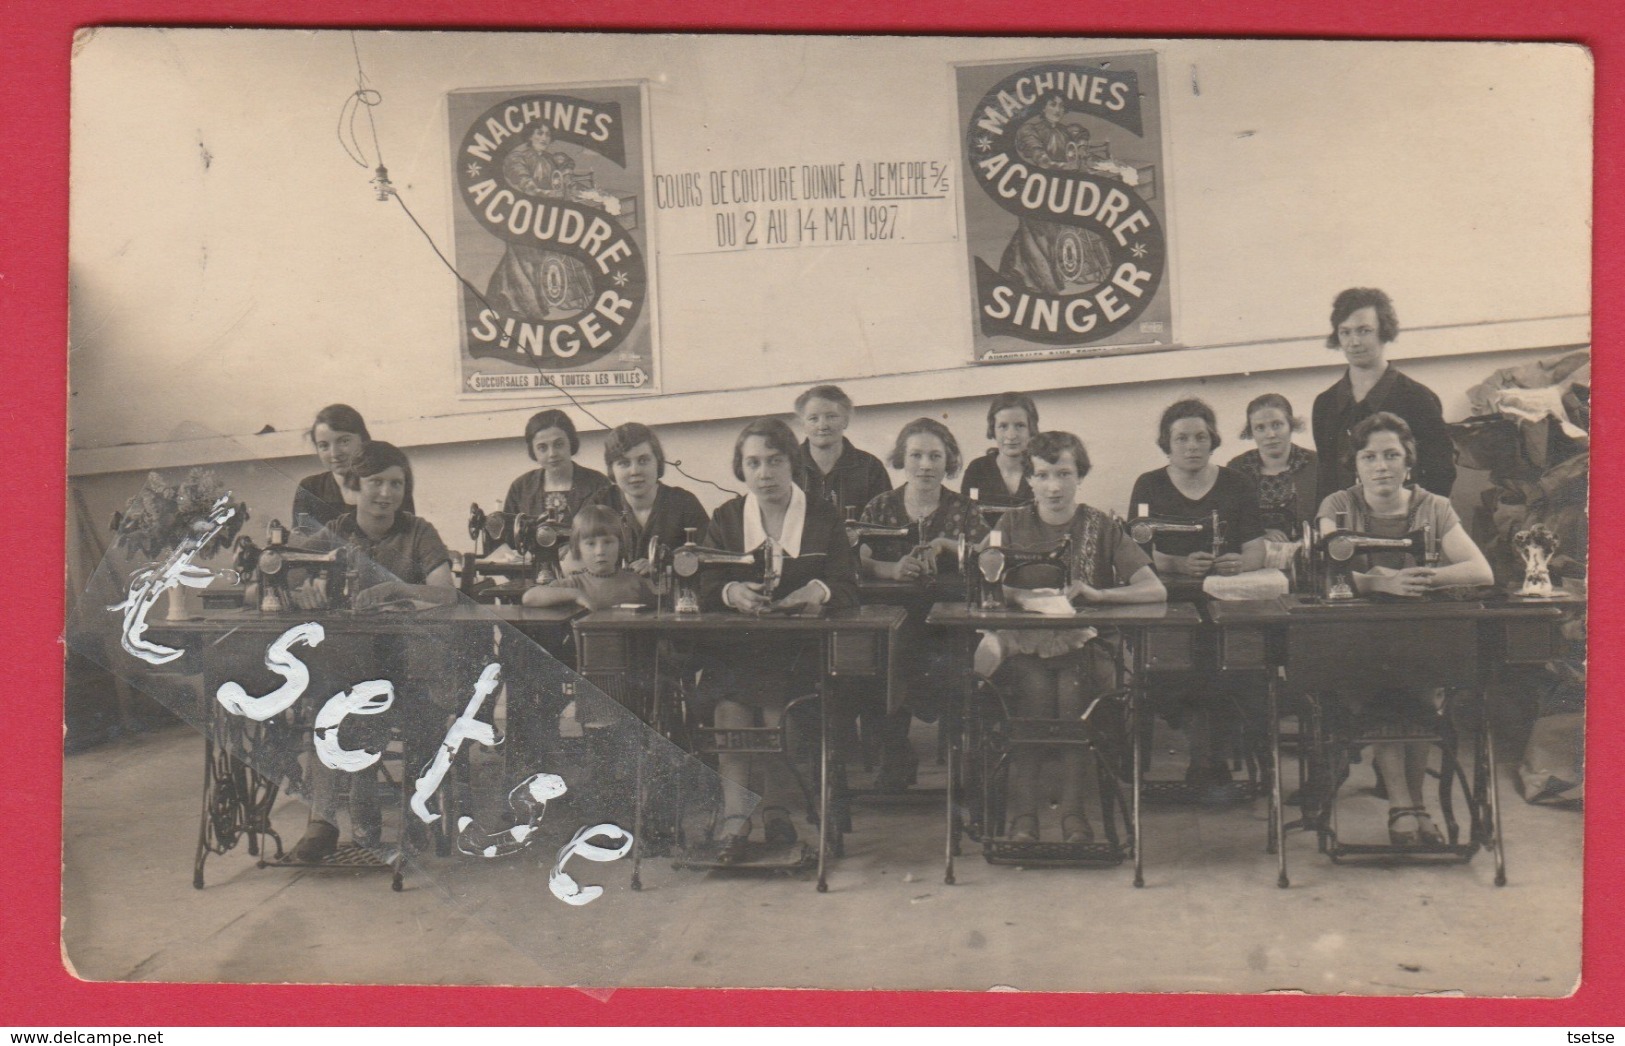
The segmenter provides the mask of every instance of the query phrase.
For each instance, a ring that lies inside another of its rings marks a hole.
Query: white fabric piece
[[[1270,599],[1287,594],[1290,587],[1286,575],[1277,569],[1265,568],[1230,576],[1209,575],[1203,581],[1203,591],[1215,599],[1236,601]]]
[[[791,498],[778,544],[787,556],[794,558],[800,556],[807,510],[806,494],[798,487],[792,484]],[[754,493],[747,493],[743,513],[743,551],[750,552],[763,544],[768,538],[762,522],[762,506]]]

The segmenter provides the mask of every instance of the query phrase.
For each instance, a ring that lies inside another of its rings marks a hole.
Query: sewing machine
[[[1137,505],[1136,515],[1126,523],[1128,532],[1132,540],[1148,550],[1159,534],[1195,534],[1203,538],[1208,544],[1213,555],[1222,555],[1224,544],[1224,527],[1218,512],[1214,510],[1206,519],[1189,519],[1151,515],[1148,504]]]
[[[289,581],[292,569],[306,570],[322,608],[347,608],[359,587],[359,562],[349,549],[340,547],[321,553],[290,546],[288,530],[277,520],[272,520],[267,529],[267,545],[261,548],[247,535],[241,535],[234,546],[234,567],[240,578],[248,579],[243,601],[265,613],[314,607],[298,607],[292,596]]]
[[[744,567],[759,573],[764,593],[771,594],[777,586],[783,570],[784,548],[770,538],[753,551],[740,553],[701,546],[695,543],[690,528],[688,542],[671,551],[670,568],[675,590],[674,610],[679,613],[696,613],[700,610],[699,581],[703,570],[730,567]]]
[[[1072,581],[1072,539],[1069,533],[1056,547],[1044,551],[1003,547],[997,543],[998,535],[996,531],[992,542],[985,548],[977,549],[964,542],[960,544],[962,568],[966,583],[966,604],[974,610],[996,610],[1004,608],[1003,584],[1018,572],[1036,566],[1048,567],[1058,573],[1059,582],[1052,586],[1027,585],[1022,587],[1055,587],[1064,591]]]
[[[1329,602],[1347,601],[1357,598],[1350,564],[1357,555],[1374,552],[1399,552],[1408,554],[1419,564],[1435,568],[1441,561],[1440,547],[1429,525],[1397,538],[1382,537],[1347,530],[1340,518],[1338,528],[1316,538],[1311,527],[1306,525],[1296,559],[1302,567],[1300,586],[1304,594]]]
[[[926,570],[921,579],[928,579],[938,572],[938,554],[923,538],[921,524],[890,526],[863,522],[853,519],[850,510],[844,526],[849,543],[855,547],[861,543],[868,543],[878,553],[890,562],[912,557],[921,563]]]
[[[472,596],[481,594],[474,588],[480,577],[502,578],[496,589],[497,595],[508,594],[533,582],[557,579],[562,574],[560,559],[571,534],[568,525],[525,513],[494,512],[486,514],[477,503],[471,505],[467,531],[476,544],[476,552],[463,554],[459,573],[461,590]],[[505,562],[491,558],[501,546],[506,546],[519,557],[517,561]]]

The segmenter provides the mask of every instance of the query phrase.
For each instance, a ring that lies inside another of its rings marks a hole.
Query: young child
[[[523,605],[537,607],[577,604],[589,610],[600,610],[627,603],[652,605],[657,598],[648,580],[622,563],[621,543],[622,519],[611,508],[597,504],[588,504],[573,517],[571,549],[584,571],[529,588],[523,596]]]

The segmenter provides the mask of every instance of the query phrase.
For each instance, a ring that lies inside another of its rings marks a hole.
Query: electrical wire
[[[373,181],[380,199],[393,198],[426,241],[435,255],[451,274],[486,308],[498,311],[491,303],[456,267],[439,248],[433,237],[416,217],[398,191],[389,181],[382,155],[372,110],[383,101],[381,93],[368,85],[353,31],[351,39],[357,70],[357,88],[346,99],[339,116],[338,138],[347,155],[362,168],[374,167],[366,158],[363,146],[355,132],[356,115],[364,108],[367,112],[372,134],[377,176]],[[535,372],[546,386],[562,394],[577,410],[608,431],[615,428],[585,406],[567,389],[555,381],[538,360],[533,362]],[[738,491],[683,470],[681,460],[667,459],[666,464],[692,482],[706,484],[730,496],[738,496]],[[346,129],[350,134],[347,142],[345,135]]]

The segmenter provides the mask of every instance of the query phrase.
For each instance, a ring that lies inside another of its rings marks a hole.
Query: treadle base
[[[1269,786],[1262,782],[1246,781],[1233,781],[1225,785],[1192,785],[1180,780],[1144,780],[1141,785],[1142,800],[1149,802],[1182,803],[1220,803],[1249,801],[1269,794]]]
[[[1114,866],[1123,863],[1129,853],[1125,847],[1104,842],[1082,843],[1048,842],[1016,842],[1004,839],[988,839],[983,842],[983,851],[986,861],[991,864],[1009,864],[1037,867],[1056,866]]]
[[[799,871],[816,866],[816,850],[804,843],[772,843],[752,841],[748,843],[745,852],[740,860],[724,863],[719,860],[720,844],[712,842],[698,845],[688,852],[674,856],[672,864],[675,869],[709,869],[759,871]]]
[[[393,870],[393,851],[382,847],[366,848],[353,843],[339,845],[336,851],[319,861],[309,862],[293,860],[291,854],[280,859],[262,858],[259,863],[261,867],[311,868],[323,868],[365,871]]]
[[[926,802],[942,804],[947,790],[941,787],[931,787],[925,788],[911,787],[902,791],[897,791],[868,788],[849,788],[845,793],[846,798],[853,801],[859,800],[880,805],[896,804],[905,805]]]
[[[1382,862],[1455,863],[1469,861],[1481,847],[1476,843],[1451,845],[1447,844],[1420,844],[1408,846],[1389,844],[1355,844],[1333,843],[1328,847],[1327,854],[1334,863],[1355,862]]]

